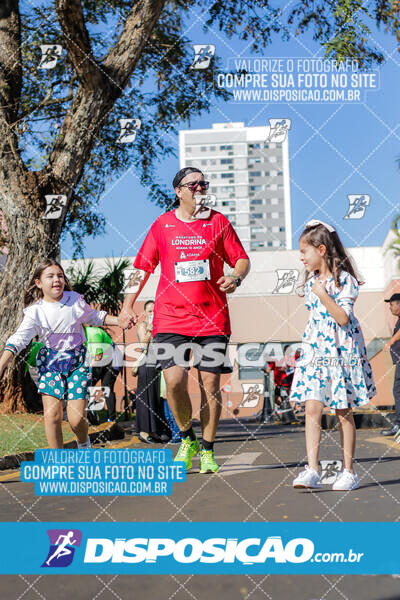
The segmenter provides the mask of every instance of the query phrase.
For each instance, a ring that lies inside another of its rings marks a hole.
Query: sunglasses
[[[180,189],[182,187],[186,187],[192,192],[196,190],[199,185],[203,190],[208,190],[209,186],[209,182],[207,181],[199,180],[201,181],[197,181],[179,185]]]

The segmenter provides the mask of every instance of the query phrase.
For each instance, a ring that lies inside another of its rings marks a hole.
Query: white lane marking
[[[244,453],[225,455],[216,455],[216,461],[222,465],[218,473],[225,476],[231,475],[257,470],[258,466],[253,466],[253,464],[258,457],[263,453],[260,452],[242,452]],[[221,464],[222,459],[228,459],[226,461]],[[193,460],[200,458],[197,456]]]

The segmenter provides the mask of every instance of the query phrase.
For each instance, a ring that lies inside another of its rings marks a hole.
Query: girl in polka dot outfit
[[[12,357],[28,345],[36,335],[45,344],[39,351],[36,360],[38,371],[38,390],[42,394],[45,427],[48,444],[52,448],[63,448],[62,432],[63,400],[67,401],[67,413],[69,424],[76,435],[78,448],[90,448],[90,441],[88,435],[88,424],[85,414],[89,386],[91,379],[91,371],[85,360],[85,337],[82,325],[118,325],[123,328],[130,328],[133,323],[132,317],[112,316],[103,311],[92,309],[80,294],[72,291],[70,284],[60,264],[52,259],[48,259],[39,264],[25,293],[24,319],[16,332],[8,338],[0,362],[0,378]]]
[[[318,459],[321,434],[321,420],[324,407],[328,406],[336,412],[340,429],[344,468],[333,483],[333,490],[344,491],[356,489],[359,484],[353,468],[356,434],[352,407],[366,405],[376,393],[371,367],[367,357],[363,334],[353,311],[353,305],[358,296],[359,281],[349,258],[334,228],[321,221],[314,220],[307,223],[299,241],[300,255],[306,270],[304,289],[306,304],[309,311],[309,318],[303,337],[303,356],[296,363],[295,373],[291,389],[291,401],[305,402],[306,422],[306,441],[308,464],[293,482],[295,488],[322,488],[318,467]]]

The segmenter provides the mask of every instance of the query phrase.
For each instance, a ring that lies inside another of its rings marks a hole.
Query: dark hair
[[[199,173],[204,176],[203,172],[199,169],[195,167],[184,167],[176,173],[172,183],[173,188],[179,187],[179,185],[183,178],[184,178],[189,174],[198,172]],[[179,199],[176,195],[172,207],[174,208],[179,206]]]
[[[154,300],[147,300],[144,304],[144,311],[149,304],[153,304],[155,303]]]
[[[347,253],[336,231],[331,232],[323,225],[319,223],[314,225],[306,227],[300,237],[300,239],[317,248],[322,245],[326,246],[326,252],[324,258],[328,268],[332,274],[337,287],[341,288],[339,278],[342,271],[346,271],[355,278],[360,286],[364,283],[360,278],[356,271],[351,258]],[[306,281],[312,276],[311,272],[306,272],[303,281],[299,287],[303,292]]]
[[[60,268],[64,276],[65,283],[64,290],[72,291],[71,285],[60,263],[53,259],[48,258],[42,261],[37,265],[27,288],[24,295],[24,306],[26,307],[32,304],[38,300],[43,297],[43,293],[41,289],[36,286],[35,280],[40,279],[41,276],[45,269],[51,266],[56,266]]]

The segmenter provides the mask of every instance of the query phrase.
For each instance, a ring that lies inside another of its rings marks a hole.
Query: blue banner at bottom
[[[400,574],[400,563],[397,545],[400,523],[359,522],[355,523],[294,523],[260,522],[242,523],[238,522],[174,523],[157,522],[147,523],[124,522],[116,523],[54,523],[0,523],[2,543],[0,553],[0,574],[128,574],[280,574]]]

